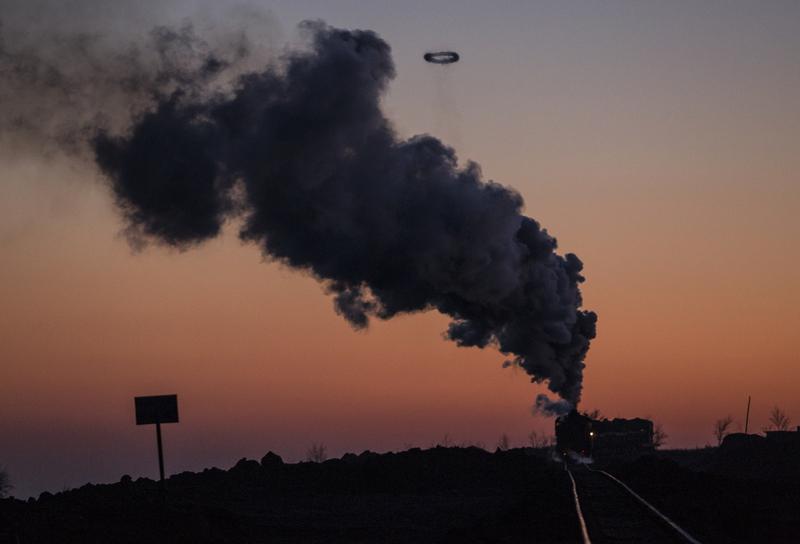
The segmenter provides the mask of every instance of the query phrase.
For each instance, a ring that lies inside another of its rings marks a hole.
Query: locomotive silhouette
[[[562,455],[572,452],[585,456],[596,458],[631,457],[654,451],[653,438],[654,425],[651,420],[638,418],[630,419],[615,418],[611,419],[593,419],[587,415],[574,410],[564,416],[558,417],[555,422],[556,448]]]

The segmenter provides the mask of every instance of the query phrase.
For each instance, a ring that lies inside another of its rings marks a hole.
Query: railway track
[[[592,469],[586,465],[575,465],[569,468],[565,463],[564,467],[570,478],[583,544],[600,544],[645,542],[652,544],[701,544],[699,542],[622,482],[607,472]]]

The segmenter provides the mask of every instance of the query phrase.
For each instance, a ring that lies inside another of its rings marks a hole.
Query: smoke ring
[[[440,52],[429,52],[425,53],[423,57],[426,62],[437,64],[451,64],[460,61],[460,55],[453,51],[442,51]]]

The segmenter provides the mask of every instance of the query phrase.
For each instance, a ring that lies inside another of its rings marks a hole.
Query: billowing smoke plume
[[[129,223],[128,233],[135,244],[152,240],[184,249],[219,235],[227,219],[242,217],[241,239],[257,244],[266,256],[318,277],[333,297],[335,309],[356,328],[367,327],[370,318],[388,319],[398,314],[434,309],[453,318],[445,335],[460,346],[495,347],[538,382],[545,382],[565,403],[537,400],[538,407],[552,412],[579,401],[585,356],[595,332],[596,314],[581,310],[582,263],[574,254],[557,255],[555,239],[534,220],[521,214],[523,199],[514,190],[483,179],[477,163],[459,167],[454,150],[428,135],[401,140],[381,111],[380,100],[395,72],[389,46],[373,32],[339,30],[317,22],[303,24],[310,37],[310,48],[287,55],[282,63],[239,76],[228,90],[208,88],[214,65],[198,64],[200,69],[180,76],[161,75],[174,86],[167,92],[153,93],[153,106],[138,115],[124,131],[96,129],[90,140],[96,161],[111,185],[119,208]]]
[[[538,394],[533,408],[535,413],[539,413],[557,416],[565,415],[575,408],[575,402],[567,400],[555,400],[551,399],[545,394]]]
[[[268,52],[270,42],[262,37],[277,33],[276,24],[268,13],[244,9],[231,11],[224,24],[201,37],[193,24],[188,21],[176,27],[164,25],[153,28],[143,38],[127,42],[91,31],[63,32],[38,14],[21,17],[21,21],[0,21],[0,140],[5,148],[23,148],[41,153],[54,150],[82,153],[86,151],[86,141],[101,127],[119,132],[126,129],[134,117],[151,108],[158,100],[177,92],[215,92],[236,76],[256,66],[253,52]],[[258,35],[262,43],[254,43],[251,35]]]

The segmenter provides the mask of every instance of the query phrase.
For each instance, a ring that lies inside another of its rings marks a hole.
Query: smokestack
[[[310,38],[310,48],[288,54],[283,64],[239,76],[223,91],[215,79],[225,65],[213,49],[195,60],[196,69],[187,70],[171,64],[163,66],[158,80],[171,84],[151,92],[152,104],[118,132],[95,125],[88,133],[94,159],[111,187],[119,210],[127,222],[128,239],[138,247],[152,241],[186,250],[218,235],[228,219],[242,217],[241,239],[257,245],[268,258],[313,275],[333,298],[334,309],[356,328],[368,327],[369,320],[434,309],[452,318],[445,336],[460,346],[493,347],[508,357],[506,364],[523,368],[537,384],[545,382],[561,401],[538,397],[535,407],[548,413],[564,413],[579,402],[585,358],[595,333],[596,313],[581,309],[582,262],[573,254],[558,255],[556,240],[535,220],[522,214],[523,200],[515,190],[484,179],[476,162],[459,166],[454,150],[428,134],[401,139],[381,111],[381,99],[395,73],[389,45],[373,32],[333,28],[317,21],[301,25]]]

